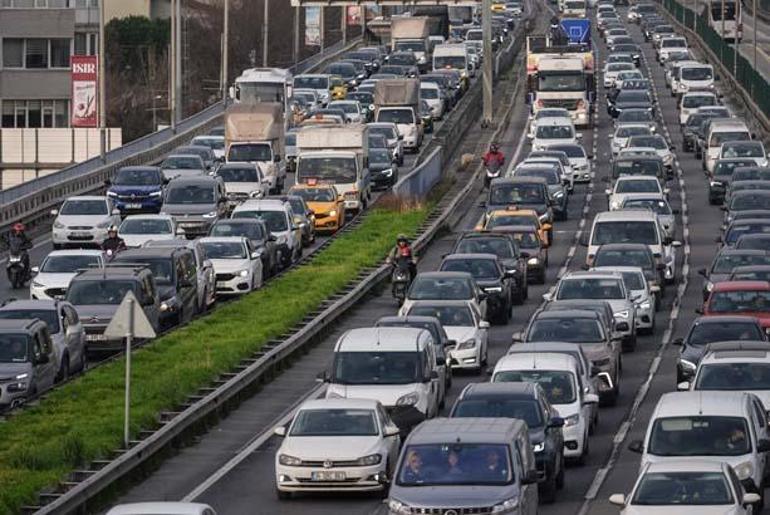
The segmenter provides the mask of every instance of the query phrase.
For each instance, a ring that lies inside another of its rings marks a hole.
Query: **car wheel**
[[[559,472],[556,477],[556,485],[559,490],[563,489],[565,484],[565,475],[564,471],[565,467],[565,461],[563,451],[560,456],[560,465]]]
[[[547,476],[545,481],[539,485],[539,499],[543,502],[547,504],[553,503],[556,499],[557,483],[557,479],[556,472],[552,471],[550,476]],[[556,465],[554,463],[554,468]]]
[[[590,448],[589,439],[586,433],[584,436],[583,451],[577,460],[577,464],[581,465],[585,465],[590,452]]]

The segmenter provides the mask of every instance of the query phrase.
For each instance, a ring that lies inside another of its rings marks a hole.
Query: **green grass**
[[[211,315],[195,321],[185,327],[161,337],[149,346],[134,352],[132,362],[132,397],[131,430],[134,435],[142,428],[154,428],[159,412],[177,405],[200,387],[207,385],[222,372],[228,371],[271,339],[285,332],[328,297],[338,291],[363,268],[380,262],[400,232],[413,234],[427,215],[427,207],[409,210],[375,210],[366,217],[359,228],[337,239],[308,265],[292,271],[272,282],[263,289],[224,306]],[[122,445],[124,361],[119,360],[98,368],[50,393],[45,400],[0,424],[0,513],[17,513],[22,505],[35,502],[37,493],[44,488],[54,485],[70,471],[104,456]]]

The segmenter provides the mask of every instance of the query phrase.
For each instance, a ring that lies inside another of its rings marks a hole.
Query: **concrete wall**
[[[40,168],[45,164],[56,164],[57,166],[82,161],[100,155],[100,137],[98,129],[45,128],[47,129],[0,129],[0,168],[4,168],[10,165],[33,164]],[[118,128],[110,128],[108,132],[107,142],[108,146],[107,150],[111,150],[122,145],[122,131]]]

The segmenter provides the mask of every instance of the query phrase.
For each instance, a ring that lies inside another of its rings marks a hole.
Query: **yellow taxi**
[[[348,88],[344,79],[340,76],[332,75],[330,78],[330,88],[331,96],[333,100],[342,100],[346,98]]]
[[[326,232],[331,233],[335,232],[344,225],[345,217],[344,197],[338,193],[335,187],[331,184],[318,183],[311,179],[305,184],[296,184],[289,189],[288,195],[296,195],[302,197],[309,208],[314,212],[315,228],[316,232]]]
[[[552,225],[549,223],[541,223],[538,215],[536,211],[531,209],[522,209],[515,206],[510,206],[506,209],[494,210],[488,213],[475,228],[478,230],[490,230],[496,227],[507,226],[530,225],[536,228],[544,247],[550,246],[552,239]]]

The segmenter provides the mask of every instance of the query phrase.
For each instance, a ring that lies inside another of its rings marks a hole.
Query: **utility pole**
[[[757,68],[757,41],[758,37],[757,26],[757,1],[753,0],[753,5],[752,9],[753,15],[753,68],[756,72]]]
[[[267,68],[268,64],[268,55],[269,33],[269,0],[263,0],[264,9],[263,16],[263,25],[262,29],[263,41],[262,46],[263,44],[262,66]]]
[[[694,0],[694,26],[693,30],[697,33],[698,21],[699,12],[698,11],[698,0]]]
[[[293,61],[296,65],[299,61],[300,45],[299,47],[300,37],[300,8],[295,6],[294,11],[293,50]]]
[[[321,6],[319,16],[319,24],[320,46],[320,50],[321,54],[324,50],[325,44],[325,10],[324,6]]]
[[[342,11],[341,20],[342,26],[341,26],[343,45],[344,47],[347,43],[347,10],[348,10],[347,6],[343,6],[341,10]]]
[[[483,45],[483,110],[482,125],[490,125],[493,115],[492,95],[493,91],[493,76],[492,63],[494,58],[492,50],[491,9],[491,0],[482,0],[482,23]]]
[[[175,7],[174,16],[176,20],[175,47],[174,63],[175,69],[175,102],[176,100],[175,113],[177,123],[183,117],[182,84],[182,28],[181,5],[183,0],[175,0]]]
[[[734,46],[733,69],[733,76],[737,78],[737,64],[741,37],[739,37],[739,23],[738,23],[741,19],[741,0],[737,0],[736,3],[736,11],[735,15],[736,23],[736,28],[734,40]],[[742,37],[742,28],[740,34]]]
[[[725,0],[721,0],[721,33],[720,35],[722,39],[722,44],[720,47],[720,60],[723,64],[724,60],[724,50],[725,42],[724,44],[725,32]]]
[[[228,73],[229,57],[228,53],[229,37],[229,0],[224,0],[223,38],[222,45],[222,89],[221,94],[223,100],[227,101],[228,83]]]
[[[366,29],[367,25],[366,14],[366,6],[362,3],[360,7],[361,23],[362,30],[361,33],[362,38],[364,41],[365,44],[366,42]]]
[[[176,34],[178,30],[177,21],[175,14],[176,8],[176,3],[180,0],[171,0],[171,26],[170,49],[168,58],[169,64],[169,106],[170,110],[169,115],[169,120],[172,131],[176,132],[177,108],[177,104],[176,71],[175,67],[177,50],[176,38]]]
[[[104,162],[106,151],[106,100],[105,75],[106,75],[104,54],[106,49],[105,32],[105,0],[100,0],[99,5],[99,31],[98,66],[98,100],[99,110],[97,115],[100,132],[100,157]]]

